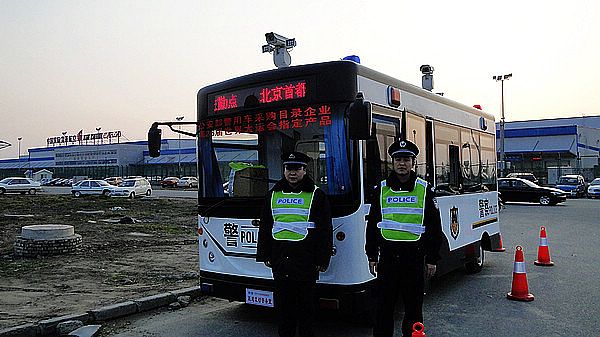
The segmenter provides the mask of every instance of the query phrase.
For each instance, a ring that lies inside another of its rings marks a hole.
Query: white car
[[[42,191],[40,183],[32,180],[28,178],[15,177],[3,178],[5,179],[0,180],[0,195],[6,193],[19,193],[23,194],[27,193],[32,194]]]
[[[589,186],[587,190],[587,194],[588,198],[600,198],[600,178],[595,178],[589,185]]]
[[[183,177],[177,182],[177,186],[180,187],[186,187],[190,188],[194,187],[198,187],[198,179],[195,177]]]
[[[143,178],[136,178],[132,179],[126,179],[113,189],[111,196],[121,196],[130,198],[134,198],[137,196],[150,196],[152,193],[152,188],[150,184],[147,179]]]
[[[80,197],[84,195],[97,195],[110,196],[115,188],[115,187],[103,180],[84,180],[72,186],[72,194],[76,197]]]

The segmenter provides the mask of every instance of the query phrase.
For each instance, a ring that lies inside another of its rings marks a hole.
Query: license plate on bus
[[[259,290],[254,289],[246,288],[246,303],[256,305],[268,307],[274,307],[273,292],[269,291]]]

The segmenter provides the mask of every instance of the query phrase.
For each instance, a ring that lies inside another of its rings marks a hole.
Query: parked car
[[[512,172],[514,173],[510,173],[505,177],[510,178],[520,178],[528,180],[533,182],[536,184],[538,184],[538,180],[533,173],[521,172]]]
[[[179,179],[180,178],[174,177],[168,177],[160,181],[160,186],[164,188],[173,187],[177,187],[177,186]]]
[[[105,181],[112,185],[117,186],[124,181],[122,177],[109,177],[104,179]]]
[[[588,198],[600,198],[600,178],[595,178],[589,185],[589,186],[587,190],[587,194]]]
[[[8,177],[0,180],[0,195],[6,193],[19,193],[23,194],[27,193],[32,194],[42,191],[40,183],[28,178],[14,177]]]
[[[116,186],[111,185],[103,180],[84,180],[72,186],[72,194],[76,197],[80,197],[84,195],[97,195],[110,196]]]
[[[581,197],[586,195],[587,191],[587,186],[584,178],[580,175],[565,175],[560,177],[556,186],[557,188],[566,192],[572,197]]]
[[[111,196],[121,196],[131,198],[147,196],[151,196],[152,190],[150,183],[144,178],[136,178],[134,179],[125,179],[119,186],[115,187],[111,193]]]
[[[177,186],[180,187],[186,187],[190,188],[194,187],[198,187],[198,179],[195,177],[183,177],[178,181]]]
[[[537,202],[543,205],[554,205],[566,201],[566,193],[560,189],[539,186],[536,184],[528,180],[520,178],[498,178],[498,191],[503,202]]]

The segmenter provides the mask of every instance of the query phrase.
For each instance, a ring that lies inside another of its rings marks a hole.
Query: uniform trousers
[[[275,279],[275,294],[274,292],[275,307],[279,324],[278,331],[280,337],[295,337],[297,328],[300,337],[314,337],[313,325],[315,313],[314,300],[314,296],[316,281],[307,281],[279,280]]]
[[[394,334],[394,313],[395,307],[398,297],[401,297],[404,305],[404,317],[402,323],[402,332],[403,336],[408,337],[412,336],[412,325],[416,322],[423,322],[422,310],[424,285],[424,262],[421,258],[419,261],[412,261],[408,264],[397,259],[392,258],[381,262],[377,265],[377,304],[375,324],[373,331],[373,336],[378,337],[392,337]]]

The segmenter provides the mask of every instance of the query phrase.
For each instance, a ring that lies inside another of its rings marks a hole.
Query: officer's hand
[[[428,278],[428,279],[434,276],[436,272],[436,265],[430,264],[426,264],[426,268],[425,275],[426,273],[426,278]]]
[[[271,262],[269,261],[264,261],[265,266],[269,268],[271,268]]]
[[[316,266],[316,270],[319,272],[324,272],[328,269],[326,267]]]
[[[369,262],[369,269],[370,273],[374,276],[376,276],[377,272],[377,262]]]

